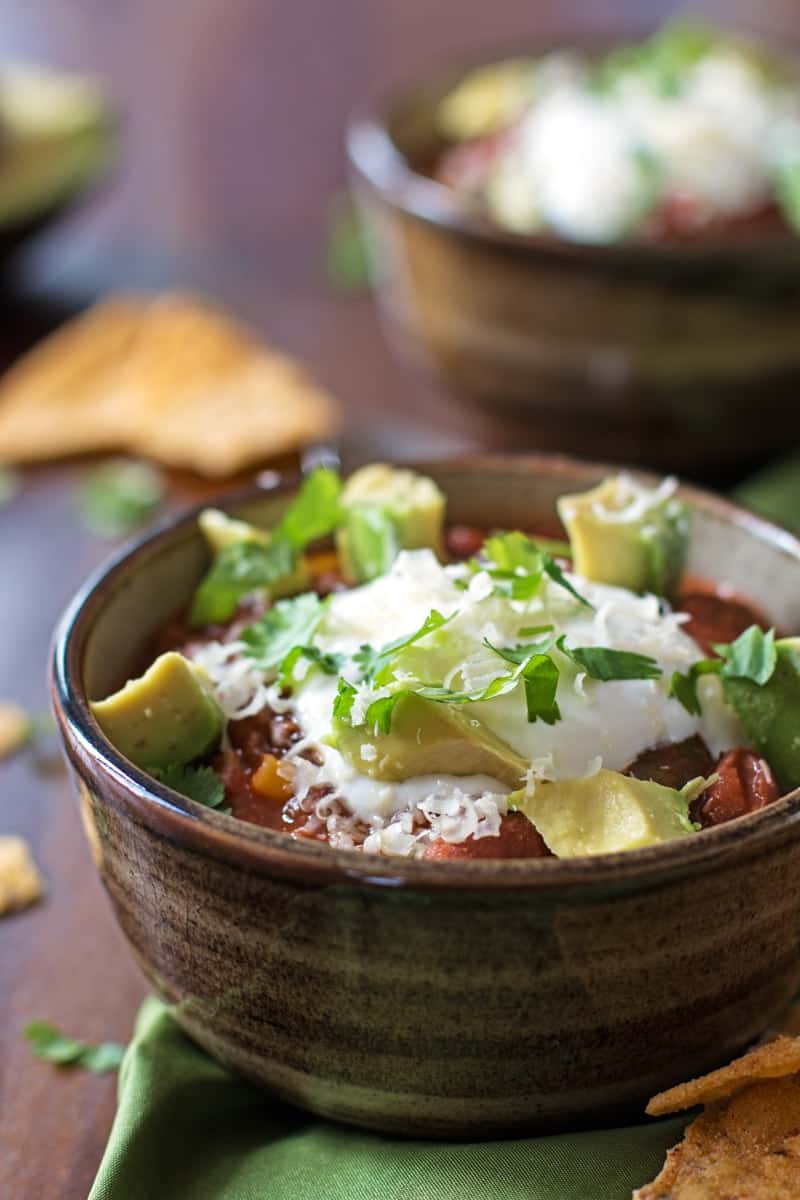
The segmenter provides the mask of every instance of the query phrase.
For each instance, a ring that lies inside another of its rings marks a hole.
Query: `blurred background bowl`
[[[476,63],[443,72],[395,94],[388,102],[350,124],[348,143],[354,189],[370,240],[374,282],[390,339],[405,361],[424,365],[455,394],[518,424],[516,444],[619,459],[689,473],[733,477],[800,437],[800,410],[796,398],[800,375],[800,238],[783,229],[676,241],[633,240],[600,246],[504,232],[486,219],[464,212],[454,192],[429,175],[445,145],[435,119],[440,100]]]

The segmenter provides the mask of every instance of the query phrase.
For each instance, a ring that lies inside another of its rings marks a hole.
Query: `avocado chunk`
[[[212,552],[217,553],[235,543],[251,541],[266,545],[269,540],[268,532],[245,521],[232,518],[219,509],[207,508],[202,511],[198,518],[198,524]]]
[[[528,762],[481,723],[468,717],[454,706],[437,702],[409,693],[399,699],[393,711],[391,730],[386,734],[365,726],[353,727],[344,720],[335,717],[332,742],[348,762],[361,773],[380,780],[397,781],[413,777],[439,773],[462,776],[481,774],[489,775],[512,787],[519,787],[526,775]]]
[[[800,711],[800,636],[776,640],[776,663],[774,671],[766,683],[760,685],[746,678],[722,676],[723,694],[728,703],[732,706],[753,742],[755,749],[767,760],[783,790],[788,791],[800,786],[800,734],[798,715]]]
[[[113,162],[116,148],[115,122],[101,89],[92,80],[40,67],[9,65],[0,70],[0,226],[11,227],[32,223],[99,178]]]
[[[689,816],[689,804],[705,785],[705,780],[693,781],[680,791],[649,781],[642,781],[610,770],[602,769],[588,777],[537,783],[532,793],[522,792],[511,794],[508,803],[529,817],[550,849],[558,858],[626,851],[687,835],[695,831]]]
[[[344,575],[356,582],[365,582],[387,572],[400,550],[430,548],[441,558],[445,501],[444,495],[430,478],[383,464],[371,464],[355,472],[345,484],[340,498],[341,520],[336,532],[336,545]]]
[[[576,574],[593,581],[664,596],[673,594],[683,572],[689,543],[690,517],[687,505],[675,495],[669,480],[657,488],[646,487],[629,476],[623,474],[606,478],[600,485],[584,493],[562,496],[558,502],[558,512],[568,532]]]
[[[221,736],[224,720],[222,712],[213,694],[209,680],[201,668],[177,652],[167,652],[158,657],[143,676],[129,681],[120,690],[103,700],[92,703],[92,711],[102,730],[115,747],[135,765],[148,769],[186,764],[212,750]]]

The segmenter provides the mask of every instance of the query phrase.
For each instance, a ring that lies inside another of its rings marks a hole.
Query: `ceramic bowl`
[[[454,192],[427,175],[444,145],[434,120],[440,99],[463,74],[464,70],[443,73],[404,90],[352,124],[347,139],[354,187],[374,251],[375,283],[388,334],[403,358],[433,372],[452,393],[512,419],[506,441],[512,446],[615,458],[671,470],[735,474],[737,468],[774,452],[800,433],[800,408],[795,401],[800,378],[800,238],[784,231],[681,242],[633,241],[597,246],[566,242],[553,236],[525,237],[505,232],[463,208]]]
[[[675,842],[630,853],[569,860],[439,863],[337,852],[211,812],[165,788],[128,763],[101,734],[87,704],[122,684],[152,633],[187,601],[208,559],[192,513],[137,543],[87,583],[62,620],[54,645],[53,688],[56,714],[78,788],[85,828],[114,911],[139,963],[184,1030],[221,1061],[306,1109],[352,1124],[425,1138],[480,1137],[612,1123],[637,1115],[652,1092],[726,1061],[759,1035],[797,991],[800,976],[800,790],[755,814]],[[686,488],[695,519],[690,568],[742,589],[785,629],[800,628],[800,543],[788,534],[708,494]],[[514,527],[552,522],[558,494],[590,486],[605,473],[602,467],[545,457],[489,457],[424,467],[447,492],[451,520]],[[291,486],[222,503],[235,515],[272,523],[286,504]]]

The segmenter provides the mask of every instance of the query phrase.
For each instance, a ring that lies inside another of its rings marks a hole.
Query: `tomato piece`
[[[690,620],[683,625],[684,631],[695,640],[708,655],[714,655],[712,643],[731,643],[752,624],[766,630],[770,627],[762,614],[745,602],[713,593],[713,592],[687,592],[679,597],[678,610],[689,614]]]
[[[449,843],[439,838],[427,848],[424,858],[435,860],[465,860],[551,857],[551,853],[533,824],[521,813],[510,813],[502,818],[500,832],[497,837],[486,837],[475,840],[471,836],[461,843]]]
[[[780,792],[768,762],[753,752],[744,748],[737,748],[722,755],[715,768],[718,778],[697,800],[692,807],[692,817],[704,827],[715,826],[764,807],[779,798]]]

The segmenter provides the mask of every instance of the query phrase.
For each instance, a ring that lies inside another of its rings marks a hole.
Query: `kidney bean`
[[[679,789],[692,779],[710,774],[713,769],[713,758],[703,739],[696,735],[679,742],[644,751],[624,770],[624,774],[643,780],[653,781],[667,787]]]
[[[722,754],[714,770],[720,777],[693,803],[691,816],[705,828],[717,825],[762,808],[779,798],[780,791],[768,763],[754,752],[744,748],[738,748]]]
[[[486,532],[480,528],[464,525],[455,525],[447,528],[445,532],[445,546],[448,557],[457,561],[469,559],[480,552],[486,537]]]
[[[682,627],[701,647],[708,655],[714,655],[712,643],[731,643],[746,629],[754,624],[766,630],[769,626],[762,614],[748,604],[740,600],[721,596],[712,592],[697,592],[681,594],[677,606],[678,610],[688,613],[691,619]]]
[[[475,840],[471,836],[461,843],[453,844],[437,838],[427,849],[424,858],[431,860],[465,860],[551,857],[551,853],[533,824],[521,813],[510,813],[502,818],[500,832],[497,837],[486,837]]]

